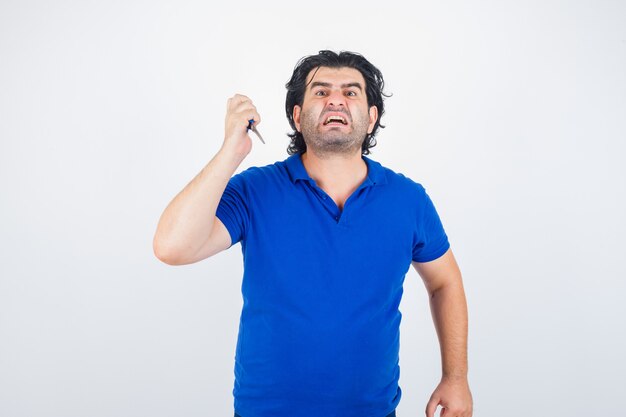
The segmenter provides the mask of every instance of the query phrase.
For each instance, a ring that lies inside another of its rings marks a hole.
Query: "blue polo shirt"
[[[252,167],[231,177],[215,213],[229,231],[233,245],[241,241],[244,267],[242,286],[243,301],[235,357],[234,409],[242,417],[383,417],[397,408],[402,392],[399,386],[399,327],[402,315],[398,308],[402,297],[404,278],[413,261],[426,262],[442,256],[449,248],[448,239],[434,205],[420,184],[364,156],[368,171],[367,177],[348,199],[342,211],[307,173],[299,153],[264,167]]]

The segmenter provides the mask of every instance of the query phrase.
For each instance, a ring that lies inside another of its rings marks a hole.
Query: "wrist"
[[[441,379],[446,381],[455,382],[466,382],[467,380],[467,373],[465,372],[454,372],[452,373],[443,373]]]
[[[222,162],[232,166],[236,169],[246,157],[248,153],[236,150],[226,144],[224,144],[219,150],[215,156],[222,161]]]

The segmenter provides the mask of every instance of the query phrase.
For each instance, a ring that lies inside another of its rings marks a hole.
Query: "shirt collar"
[[[287,169],[293,183],[300,179],[309,181],[313,180],[308,174],[302,162],[301,156],[302,152],[292,155],[286,159],[286,163]],[[387,181],[384,169],[380,163],[362,155],[362,159],[366,162],[368,170],[368,179],[374,184],[386,184]]]

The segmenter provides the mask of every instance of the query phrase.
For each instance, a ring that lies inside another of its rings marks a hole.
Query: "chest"
[[[366,186],[347,195],[347,192],[330,195],[322,190],[305,190],[281,196],[280,201],[265,201],[255,205],[255,210],[251,214],[251,222],[248,237],[250,243],[255,242],[261,250],[269,251],[268,255],[277,253],[296,254],[316,262],[323,260],[332,263],[348,263],[355,262],[362,266],[378,263],[389,265],[400,265],[400,269],[410,266],[412,250],[415,235],[416,221],[414,206],[401,195],[388,195],[382,190]]]

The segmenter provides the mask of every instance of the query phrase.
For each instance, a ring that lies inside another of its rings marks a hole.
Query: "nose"
[[[332,90],[329,92],[327,104],[330,106],[344,106],[345,104],[345,97],[342,92],[341,90]]]

